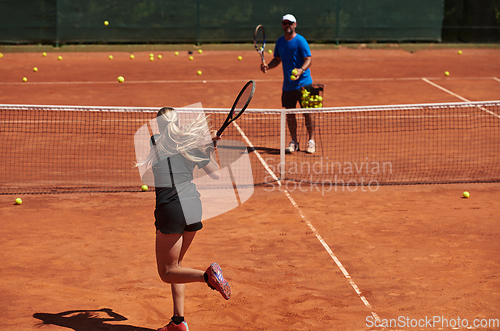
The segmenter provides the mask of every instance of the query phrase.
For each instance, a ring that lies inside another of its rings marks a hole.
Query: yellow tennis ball
[[[0,52],[0,58],[4,57],[3,56],[2,52],[1,54]]]
[[[24,76],[22,80],[25,82],[27,82],[27,78],[25,77]]]
[[[174,54],[176,55],[174,56],[178,56],[179,54],[180,53],[176,51]]]
[[[268,50],[268,53],[271,54],[272,54],[272,50]]]
[[[148,191],[148,186],[146,185],[142,185],[141,190],[142,188],[143,193],[144,192]]]
[[[107,26],[109,25],[109,22],[108,21],[104,21],[104,25]]]
[[[292,81],[296,80],[296,76],[292,75],[291,74],[290,78]]]
[[[198,49],[198,53],[201,54],[203,52],[202,49]]]
[[[15,200],[15,204],[19,205],[22,204],[22,199],[20,198],[16,198]]]
[[[150,57],[154,57],[154,54],[152,53],[149,54]]]
[[[189,56],[189,60],[193,60],[193,56]]]
[[[112,60],[113,58],[113,56],[111,55],[109,55],[109,59]]]
[[[130,59],[134,59],[135,57],[132,53],[130,56]]]
[[[35,66],[33,69],[34,72],[37,72],[38,70],[37,66],[36,68]]]
[[[124,77],[122,76],[120,76],[117,78],[118,82],[123,83],[124,81]]]
[[[157,56],[159,58],[157,59],[162,59],[162,55],[161,54]]]
[[[470,195],[469,192],[465,191],[464,193],[463,191],[463,197],[465,198],[469,198]]]
[[[202,75],[202,71],[198,70],[200,71],[197,71],[198,76],[199,75]]]
[[[48,55],[46,54],[48,53],[44,52],[41,54],[45,57]]]
[[[292,72],[293,75],[297,75],[298,73],[299,72],[295,69],[293,69]]]
[[[448,76],[451,74],[447,71],[446,70],[444,74],[446,75],[444,76]]]
[[[460,50],[458,50],[458,54],[461,55],[462,53],[462,51]]]
[[[242,61],[240,60],[242,60],[242,56],[238,56],[238,60]]]
[[[62,60],[62,56],[58,56],[58,60]]]
[[[154,57],[150,57],[150,61],[154,61]]]

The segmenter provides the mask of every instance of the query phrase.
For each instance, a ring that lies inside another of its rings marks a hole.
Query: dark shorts
[[[288,91],[282,91],[281,102],[282,100],[282,107],[286,108],[287,109],[295,109],[298,101],[300,108],[302,108],[300,101],[301,101],[302,92],[300,88],[296,90]],[[305,86],[305,88],[309,90],[311,86],[310,84],[309,86]]]
[[[163,234],[181,234],[186,231],[199,231],[203,226],[201,222],[202,216],[202,206],[199,198],[184,198],[181,205],[181,201],[177,199],[165,204],[158,206],[155,211],[155,224],[156,230],[160,230]]]

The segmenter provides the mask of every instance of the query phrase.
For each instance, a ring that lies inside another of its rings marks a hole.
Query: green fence
[[[445,7],[442,38],[446,42],[500,42],[500,0],[445,0]]]
[[[280,22],[282,14],[293,13],[298,21],[298,31],[311,42],[412,41],[441,41],[445,11],[445,0],[314,0],[304,1],[293,0],[281,1],[253,0],[243,1],[237,0],[53,0],[0,0],[0,43],[11,44],[40,44],[117,43],[214,43],[251,42],[255,25],[262,24],[266,27],[268,40],[272,42],[282,35]],[[451,2],[484,1],[480,0],[446,0]],[[105,26],[103,21],[108,21],[109,25]]]

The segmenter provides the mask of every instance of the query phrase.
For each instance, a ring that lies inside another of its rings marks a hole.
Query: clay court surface
[[[252,197],[240,207],[205,222],[185,258],[184,266],[205,269],[213,260],[220,264],[233,289],[233,297],[228,302],[202,284],[188,284],[186,296],[186,319],[191,330],[394,330],[453,329],[442,324],[406,325],[434,317],[448,320],[449,324],[466,319],[470,329],[476,320],[484,325],[473,329],[495,330],[500,316],[500,203],[500,184],[477,184],[382,186],[372,191],[339,189],[324,193],[313,190],[290,190],[289,197],[275,185],[257,187]],[[97,193],[22,195],[23,205],[14,205],[15,195],[0,195],[0,212],[2,223],[0,230],[0,330],[154,330],[164,325],[172,315],[170,287],[162,283],[157,275],[154,253],[154,192],[138,193]],[[135,59],[131,61],[129,52],[49,52],[46,58],[40,53],[5,53],[0,60],[0,104],[108,106],[181,107],[198,102],[209,108],[229,108],[240,88],[249,78],[257,81],[257,90],[251,108],[280,108],[281,69],[272,70],[266,74],[260,73],[258,56],[255,51],[205,51],[190,61],[187,52],[155,51],[162,59],[149,60],[149,52],[134,52]],[[500,100],[500,49],[468,49],[458,56],[457,49],[422,49],[412,53],[401,49],[350,49],[342,47],[334,50],[313,50],[312,76],[315,82],[326,84],[324,107]],[[384,321],[400,321],[399,325],[375,327],[375,316]],[[462,199],[462,191],[471,192],[470,199]],[[115,80],[120,75],[126,79],[122,85]]]

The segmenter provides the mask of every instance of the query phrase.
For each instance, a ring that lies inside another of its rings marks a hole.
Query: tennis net
[[[226,129],[223,138],[240,141],[247,145],[252,167],[252,180],[255,185],[273,185],[277,178],[295,187],[301,183],[319,184],[345,188],[377,185],[500,182],[500,101],[484,102],[406,105],[285,110],[281,109],[248,109],[237,122]],[[0,194],[139,191],[142,184],[138,171],[135,167],[134,135],[139,128],[156,116],[157,108],[44,106],[26,105],[0,105],[0,137],[2,153],[0,180]],[[296,114],[298,137],[302,150],[285,156],[285,144],[291,141],[285,119],[292,114]],[[314,139],[316,143],[316,154],[305,154],[308,137],[303,114],[309,114],[314,120]],[[229,109],[205,109],[215,129],[221,126]],[[191,110],[179,108],[179,113]]]

